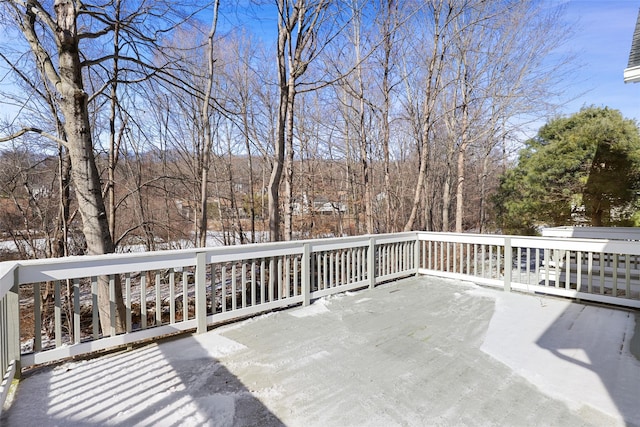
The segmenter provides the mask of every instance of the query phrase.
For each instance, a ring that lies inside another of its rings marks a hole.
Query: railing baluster
[[[293,258],[293,296],[296,297],[299,295],[298,292],[298,257],[294,257],[296,258]]]
[[[497,263],[496,269],[497,273],[496,275],[498,279],[500,277],[500,273],[499,273],[502,269],[504,275],[507,270],[508,270],[511,275],[511,270],[507,269],[506,258],[506,254],[507,253],[503,254],[503,250],[504,250],[503,246],[497,245],[496,246],[496,265]]]
[[[129,333],[132,331],[132,303],[131,282],[131,278],[130,273],[125,273],[125,324],[126,332]],[[92,291],[94,300],[94,304],[97,306],[97,277],[92,277]],[[98,335],[97,327],[98,319],[98,312],[96,306],[96,310],[94,310],[94,315],[93,319],[94,325],[94,339],[97,339]]]
[[[517,266],[516,269],[518,277],[518,282],[521,282],[522,270],[521,262],[522,256],[522,248],[518,247],[516,250],[517,261],[516,262]],[[505,269],[507,268],[505,265]]]
[[[91,321],[93,328],[93,339],[96,340],[100,337],[100,312],[98,308],[98,277],[94,275],[91,279]],[[131,332],[128,328],[126,332]]]
[[[373,237],[369,237],[369,244],[367,252],[367,279],[369,284],[369,288],[372,289],[375,287],[375,254],[376,250],[375,241]]]
[[[234,263],[231,268],[231,293],[232,309],[234,312],[237,308],[237,285],[236,268],[236,264]]]
[[[473,275],[477,277],[478,275],[478,246],[477,244],[473,244]]]
[[[576,255],[576,290],[577,292],[581,292],[582,282],[582,252],[577,250]]]
[[[188,309],[188,272],[185,270],[183,270],[182,279],[182,309],[183,315],[182,320],[184,321],[189,320]]]
[[[156,326],[160,326],[162,323],[162,312],[161,289],[161,279],[160,272],[158,269],[155,274],[155,291],[156,296],[155,301],[155,322]]]
[[[530,259],[531,253],[531,248],[526,247],[525,252],[525,260],[526,264],[525,268],[526,282],[528,284],[530,284],[531,272],[531,257]],[[522,279],[521,282],[522,284]]]
[[[322,252],[321,257],[322,255],[322,288],[320,289],[326,289],[329,287],[328,280],[328,263],[327,259],[328,257],[328,253],[326,252]]]
[[[264,259],[261,259],[260,268],[260,288],[261,304],[265,304],[266,294],[265,288],[266,286],[266,276],[265,278],[266,270],[266,264]]]
[[[335,259],[334,254],[335,253],[331,252],[328,254],[329,260],[328,286],[329,288],[333,288],[335,286],[334,277],[335,271],[334,267]]]
[[[535,272],[536,270],[535,279],[535,283],[533,283],[537,285],[541,282],[540,275],[541,258],[540,260],[541,251],[540,248],[535,248]]]
[[[391,245],[392,260],[390,273],[393,274],[397,273],[402,270],[401,269],[401,253],[402,245],[397,243]]]
[[[604,253],[600,252],[599,257],[599,266],[600,270],[599,273],[600,282],[600,286],[599,291],[600,289],[600,294],[604,294],[605,292],[605,283],[604,278],[605,272],[604,257]]]
[[[147,271],[142,271],[144,272],[140,272],[140,313],[141,329],[147,329],[147,315],[146,292],[146,277]]]
[[[618,254],[617,253],[613,255],[612,265],[613,273],[612,297],[613,296],[617,296],[618,286]]]
[[[593,293],[593,252],[589,251],[587,255],[587,292],[592,293]]]
[[[458,245],[457,243],[453,243],[450,245],[454,248],[452,249],[453,255],[453,260],[452,258],[453,263],[452,265],[453,269],[452,271],[453,273],[457,273],[457,258],[458,256],[457,251]],[[450,265],[451,261],[448,261],[448,266]],[[447,256],[449,257],[449,252],[448,250]]]
[[[353,281],[358,283],[361,279],[360,274],[360,254],[361,248],[357,248],[353,250]]]
[[[244,273],[240,279],[240,284],[241,288],[240,292],[240,296],[242,299],[242,308],[247,308],[247,275]],[[236,265],[235,261],[231,267],[231,281],[234,283],[238,283],[237,265]]]
[[[394,254],[393,253],[394,248],[393,245],[387,245],[385,244],[380,247],[386,249],[386,274],[391,274],[393,271]],[[375,275],[375,270],[374,273]]]
[[[54,281],[54,324],[55,346],[59,348],[62,344],[62,335],[61,312],[61,298],[60,281]]]
[[[489,278],[493,278],[493,245],[489,245]]]
[[[172,324],[176,323],[175,308],[175,273],[174,269],[170,269],[169,272],[169,311],[170,309],[169,318],[169,323]]]
[[[567,249],[565,256],[566,260],[565,261],[566,268],[565,285],[565,289],[570,289],[571,279],[571,251]]]
[[[432,258],[432,241],[426,241],[428,242],[423,242],[424,244],[423,248],[427,249],[423,252],[423,262],[426,268],[431,269],[433,269]]]
[[[393,259],[393,245],[385,245],[380,246],[380,250],[384,253],[385,261],[381,266],[380,263],[375,263],[379,266],[376,268],[381,269],[382,265],[383,267],[385,271],[377,275],[381,275],[380,276],[392,273]],[[376,271],[374,269],[374,275],[376,275]]]
[[[269,300],[270,302],[274,301],[274,297],[275,277],[275,262],[273,258],[271,258],[269,262]]]
[[[560,250],[556,250],[554,251],[555,273],[555,280],[554,284],[556,288],[560,288],[560,277],[561,273],[560,264],[561,261]]]
[[[241,282],[242,289],[241,292],[242,304],[242,308],[246,308],[247,306],[247,297],[246,293],[247,287],[247,267],[246,262],[242,262],[241,269],[241,275],[242,273]]]
[[[376,275],[375,268],[376,268],[380,271],[379,275],[381,276],[389,273],[389,268],[390,260],[389,247],[386,245],[380,245],[377,252],[378,260],[375,260],[376,256],[374,254],[374,269],[373,274]]]
[[[285,293],[284,297],[287,298],[291,297],[291,289],[292,285],[291,278],[291,258],[292,257],[288,256],[285,259],[285,270],[284,285]]]
[[[625,283],[626,287],[625,292],[625,298],[631,298],[631,274],[630,255],[626,253],[625,258]]]
[[[388,260],[388,274],[392,274],[396,272],[397,272],[396,266],[397,260],[397,244],[392,244],[390,245],[386,245],[388,248],[388,255],[389,253]]]
[[[33,349],[37,352],[42,350],[42,314],[41,310],[42,300],[41,294],[40,283],[35,283],[33,287],[34,297],[34,340]],[[2,371],[0,371],[0,375],[4,374],[4,369],[5,367],[3,362],[2,367]],[[1,301],[5,301],[4,297]]]
[[[116,312],[115,289],[115,275],[109,275],[109,298],[110,320],[110,334],[112,337],[116,335]]]
[[[221,312],[227,312],[227,297],[228,299],[227,290],[227,270],[226,265],[222,264],[219,266],[221,275]]]
[[[467,243],[465,248],[466,254],[466,261],[465,270],[466,274],[470,275],[471,273],[471,247],[472,247],[470,243]]]
[[[257,272],[256,274],[257,265],[255,260],[252,260],[251,267],[251,306],[255,306],[256,304],[257,280]],[[297,275],[296,278],[297,280]]]
[[[81,342],[81,335],[80,312],[80,290],[79,279],[77,278],[73,280],[73,342],[77,344]]]
[[[303,252],[301,262],[301,289],[303,297],[303,306],[307,306],[310,304],[311,284],[311,271],[310,262],[311,260],[310,245],[307,243],[303,245]]]

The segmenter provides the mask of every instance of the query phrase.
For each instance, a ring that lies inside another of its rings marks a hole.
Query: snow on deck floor
[[[517,425],[573,426],[640,425],[640,362],[628,351],[636,322],[632,312],[579,304],[556,299],[490,290],[458,282],[422,277],[320,300],[309,306],[273,313],[225,326],[199,336],[191,336],[91,360],[70,362],[36,371],[21,382],[12,407],[3,413],[2,425],[82,426],[109,425],[170,426],[268,426]]]

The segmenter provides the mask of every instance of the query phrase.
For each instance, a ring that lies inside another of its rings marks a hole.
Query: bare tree
[[[433,129],[437,119],[436,104],[443,86],[443,71],[446,64],[446,54],[450,43],[449,36],[451,22],[460,11],[455,6],[444,0],[429,0],[424,7],[424,15],[418,15],[418,17],[424,16],[425,27],[429,30],[427,34],[428,39],[424,41],[428,50],[425,56],[426,63],[424,79],[423,99],[421,103],[422,112],[420,118],[420,163],[410,215],[404,227],[405,232],[413,229],[416,220],[421,199],[421,195],[426,181],[428,163],[430,151],[429,144],[433,136]]]
[[[80,3],[70,0],[56,0],[51,3],[42,3],[36,0],[1,2],[6,16],[10,16],[23,36],[37,66],[45,77],[59,110],[64,132],[64,139],[47,130],[28,124],[1,139],[17,138],[27,133],[36,133],[65,147],[68,152],[73,183],[88,253],[101,254],[113,252],[115,248],[95,154],[94,125],[89,114],[98,109],[94,103],[110,86],[113,90],[112,79],[106,78],[91,94],[87,92],[86,76],[103,69],[116,58],[120,64],[126,63],[132,75],[113,77],[122,83],[145,79],[162,70],[164,66],[151,63],[152,52],[158,52],[159,37],[181,22],[179,9],[172,4],[154,3],[148,8],[129,8],[126,17],[116,13],[122,11],[120,2],[105,4]],[[99,301],[100,319],[103,333],[112,333],[124,330],[124,307],[120,287],[116,285],[116,319],[111,319],[107,279],[101,277],[99,285]],[[121,38],[128,50],[116,52],[92,50],[96,46],[112,46],[112,43],[100,43],[106,40],[112,41]]]
[[[284,238],[289,241],[292,237],[291,208],[293,196],[293,173],[294,107],[299,81],[316,55],[318,47],[318,32],[329,4],[328,0],[277,0],[278,20],[277,54],[279,99],[275,150],[272,170],[268,186],[268,204],[270,241],[281,240],[280,223],[280,207],[279,190],[283,170],[286,164],[285,177],[285,223]]]
[[[207,225],[208,179],[212,146],[211,125],[209,110],[210,101],[214,78],[214,67],[215,63],[214,50],[214,38],[217,26],[219,0],[214,1],[212,22],[207,41],[207,67],[208,67],[206,87],[203,100],[202,116],[202,120],[204,131],[204,138],[203,151],[201,155],[202,160],[201,175],[200,206],[200,220],[198,228],[199,235],[199,239],[198,243],[200,247],[206,246],[207,230]]]

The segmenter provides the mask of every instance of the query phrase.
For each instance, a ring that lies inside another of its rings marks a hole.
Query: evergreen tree
[[[594,226],[609,225],[628,225],[637,200],[637,192],[640,186],[640,132],[636,123],[632,120],[624,118],[619,111],[607,108],[588,107],[569,117],[554,119],[540,129],[536,137],[526,142],[519,155],[518,165],[504,174],[495,200],[499,224],[505,232],[529,233],[537,225],[573,225],[586,222]]]

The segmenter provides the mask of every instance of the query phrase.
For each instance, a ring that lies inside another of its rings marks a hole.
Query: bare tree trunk
[[[212,144],[211,125],[209,111],[209,107],[213,84],[214,72],[214,38],[217,25],[219,0],[214,0],[212,23],[208,38],[208,59],[207,64],[208,68],[207,81],[207,86],[203,101],[202,120],[204,131],[205,140],[203,146],[201,175],[200,182],[200,215],[198,229],[199,238],[198,243],[198,247],[205,247],[207,238],[208,222],[207,206],[208,198],[208,181]]]
[[[275,146],[274,157],[272,165],[272,169],[268,185],[268,207],[269,225],[270,241],[277,241],[281,240],[280,231],[280,223],[279,190],[284,163],[285,149],[285,139],[284,134],[286,115],[286,95],[281,93],[280,100],[279,114],[277,128],[277,138]]]
[[[356,98],[358,102],[358,110],[357,135],[359,140],[362,188],[363,188],[363,201],[365,216],[366,233],[371,234],[374,232],[374,222],[372,201],[373,201],[372,191],[369,146],[369,141],[366,134],[365,123],[366,117],[363,72],[363,66],[361,54],[361,39],[360,35],[362,22],[360,16],[360,11],[356,11],[354,19],[354,46],[355,52],[357,88]]]
[[[285,166],[285,239],[290,240],[292,236],[293,160],[294,156],[293,149],[294,105],[297,81],[306,71],[309,64],[314,58],[317,47],[317,34],[323,12],[327,6],[327,0],[320,0],[314,3],[307,0],[276,0],[279,14],[278,19],[277,57],[278,69],[279,107],[273,165],[268,188],[269,204],[269,219],[270,241],[281,240],[279,201],[278,191]]]
[[[111,253],[115,251],[102,195],[100,179],[96,165],[91,137],[87,103],[87,94],[83,87],[76,23],[76,12],[74,3],[68,0],[56,0],[54,7],[56,12],[56,22],[58,26],[58,52],[59,74],[52,70],[46,74],[59,86],[61,110],[65,118],[65,131],[72,169],[72,175],[75,186],[79,211],[83,221],[83,230],[86,240],[88,253],[93,255]],[[115,286],[116,319],[111,319],[110,314],[109,283],[106,276],[99,279],[98,300],[101,326],[104,334],[114,326],[117,333],[124,331],[124,306],[121,287]],[[30,27],[25,28],[25,32],[33,49],[37,56],[43,55],[42,49],[38,41],[34,27],[35,17],[29,18],[33,11],[28,9],[27,14]]]
[[[482,170],[480,182],[480,195],[479,218],[479,224],[478,228],[480,233],[484,233],[486,228],[486,191],[487,182],[489,161],[490,155],[490,150],[483,158],[482,166]]]
[[[295,82],[291,76],[288,83],[287,101],[287,107],[288,115],[286,121],[286,149],[285,172],[285,194],[284,211],[285,215],[284,230],[284,240],[289,241],[293,238],[292,210],[293,198],[294,153],[293,139],[294,121]]]
[[[393,31],[392,27],[393,9],[398,4],[393,0],[386,0],[384,5],[385,9],[385,14],[383,25],[384,38],[383,41],[383,61],[382,96],[383,94],[382,127],[383,162],[384,176],[385,208],[385,231],[390,232],[395,231],[395,227],[392,223],[392,212],[393,206],[391,194],[390,159],[390,125],[389,118],[391,106],[391,89],[390,85],[391,63],[391,56],[393,44]]]
[[[460,133],[461,133],[460,137],[461,139],[457,154],[457,172],[456,195],[455,231],[460,234],[463,230],[464,202],[464,192],[465,170],[466,152],[470,143],[468,136],[468,113],[467,94],[468,88],[465,80],[465,86],[463,89],[463,102],[461,107],[462,111],[462,123]]]
[[[409,231],[413,229],[421,199],[426,177],[429,154],[429,142],[434,119],[434,111],[437,96],[441,88],[442,71],[444,66],[444,54],[445,50],[442,32],[446,26],[446,22],[440,27],[440,16],[442,4],[435,8],[433,13],[434,19],[434,27],[433,44],[427,69],[427,80],[424,98],[423,109],[423,116],[421,134],[421,148],[420,165],[418,173],[418,178],[414,193],[413,201],[410,215],[404,228],[404,231]]]
[[[256,215],[255,202],[256,204],[255,195],[255,181],[253,167],[253,160],[249,135],[249,125],[247,108],[245,104],[242,115],[244,131],[245,148],[247,149],[249,176],[249,208],[251,237],[249,242],[254,243],[256,242]]]
[[[447,165],[446,175],[442,195],[442,204],[443,202],[442,211],[442,231],[446,232],[450,231],[449,227],[449,221],[451,201],[451,169],[450,165]]]
[[[56,235],[52,253],[52,257],[60,257],[69,255],[68,246],[68,227],[70,216],[70,202],[71,204],[70,191],[71,167],[70,159],[67,150],[61,144],[58,148],[58,163],[59,211],[56,221]]]
[[[115,127],[117,103],[117,94],[119,75],[119,39],[120,33],[119,29],[120,23],[120,0],[116,0],[115,5],[115,12],[113,42],[113,74],[111,86],[110,103],[109,128],[109,147],[108,170],[108,179],[106,189],[108,196],[108,206],[109,228],[112,238],[115,238],[116,232],[116,207],[115,184],[115,171],[119,149],[116,145],[116,131]]]

